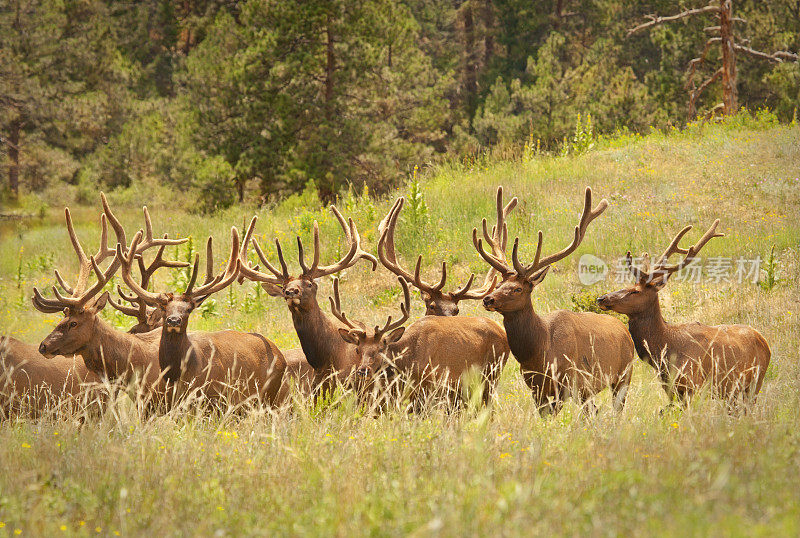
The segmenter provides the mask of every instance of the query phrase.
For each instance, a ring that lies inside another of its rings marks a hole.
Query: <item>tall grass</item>
[[[756,405],[745,416],[731,417],[723,405],[702,393],[687,410],[658,414],[667,400],[652,370],[638,361],[625,410],[615,417],[607,394],[601,395],[599,414],[590,420],[572,402],[556,417],[540,419],[512,358],[501,376],[494,406],[453,412],[435,406],[415,415],[396,408],[379,415],[363,411],[354,395],[339,393],[314,405],[296,394],[290,408],[276,412],[254,404],[245,409],[222,406],[211,413],[189,406],[149,417],[126,393],[114,392],[109,413],[54,411],[34,420],[6,420],[0,428],[0,533],[31,535],[76,534],[199,534],[400,535],[528,534],[613,535],[632,533],[679,535],[797,535],[800,531],[797,478],[800,474],[800,341],[798,268],[800,235],[800,131],[795,127],[754,124],[696,126],[684,132],[599,142],[590,151],[569,157],[534,155],[521,160],[447,165],[421,178],[418,189],[427,207],[425,234],[420,236],[407,219],[398,225],[397,246],[409,265],[420,252],[431,274],[443,258],[452,264],[452,286],[486,269],[473,250],[469,234],[484,216],[492,219],[497,184],[521,202],[509,219],[510,235],[521,237],[523,258],[532,257],[537,229],[545,231],[545,250],[555,250],[570,240],[586,184],[612,205],[592,226],[577,253],[558,264],[534,294],[534,307],[541,312],[574,306],[573,295],[606,292],[621,286],[609,280],[584,290],[577,280],[576,263],[583,252],[611,260],[628,250],[660,252],[684,224],[694,224],[698,235],[718,216],[726,237],[709,242],[703,256],[768,256],[773,244],[780,279],[768,290],[752,282],[671,282],[661,297],[665,316],[671,322],[746,323],[760,330],[772,347],[772,362]],[[36,313],[26,299],[32,287],[52,285],[52,268],[77,269],[60,213],[54,210],[31,228],[0,231],[0,329],[32,344],[46,335],[60,316]],[[247,284],[217,295],[212,315],[192,317],[192,329],[258,330],[286,349],[298,345],[285,305]],[[280,238],[290,260],[295,259],[294,234],[309,238],[314,218],[321,222],[324,261],[340,254],[344,242],[334,218],[327,211],[294,203],[259,211],[258,239],[270,251],[272,237]],[[395,309],[396,282],[389,273],[359,265],[342,276],[341,288],[355,317],[377,318]],[[231,226],[252,215],[252,209],[234,208],[210,219],[158,206],[152,213],[156,233],[192,234],[195,246],[214,234],[221,267]],[[377,224],[392,201],[353,194],[339,204],[357,222],[367,248],[375,249]],[[96,248],[98,205],[72,209],[88,251]],[[141,226],[141,212],[117,201],[119,215],[130,231]],[[489,315],[477,304],[463,304],[462,315]],[[106,310],[105,317],[123,327],[132,323]],[[154,286],[163,289],[176,277],[163,273]],[[330,291],[325,280],[318,295],[321,305]],[[414,315],[422,315],[421,303],[415,300]]]

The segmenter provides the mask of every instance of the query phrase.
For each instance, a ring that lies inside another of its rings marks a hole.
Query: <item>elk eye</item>
[[[522,288],[520,287],[516,287],[514,290],[515,293],[520,293],[522,290]]]
[[[70,328],[73,328],[77,326],[77,322],[75,321],[71,321],[69,325]]]

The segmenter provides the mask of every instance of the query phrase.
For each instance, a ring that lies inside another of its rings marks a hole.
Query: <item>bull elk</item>
[[[647,255],[643,267],[635,267],[630,251],[626,257],[627,266],[635,280],[634,286],[598,297],[600,308],[626,314],[629,318],[629,330],[639,356],[656,370],[671,401],[677,396],[679,402],[685,405],[695,391],[709,381],[713,394],[730,402],[741,396],[754,400],[760,390],[771,356],[769,345],[759,332],[746,324],[709,326],[698,323],[675,325],[668,324],[662,316],[658,294],[665,286],[671,276],[688,265],[709,240],[725,235],[715,232],[720,220],[716,220],[697,243],[688,248],[678,246],[684,235],[693,227],[687,226],[677,234],[662,255],[650,266]],[[674,254],[684,255],[678,264],[668,265],[669,259]]]
[[[253,397],[268,404],[275,403],[286,365],[283,356],[274,343],[259,334],[229,330],[212,332],[187,332],[190,314],[210,296],[229,286],[239,274],[239,237],[235,226],[231,231],[231,251],[224,273],[214,277],[212,237],[208,238],[206,250],[206,278],[202,285],[195,287],[199,269],[199,254],[196,255],[188,285],[182,293],[156,293],[148,291],[133,278],[131,271],[138,244],[142,237],[141,229],[135,236],[126,255],[121,244],[117,244],[117,258],[122,264],[122,277],[139,301],[160,310],[164,321],[158,349],[158,360],[165,379],[182,392],[197,390],[214,400],[226,395],[232,404]]]
[[[240,271],[247,279],[261,283],[264,288],[271,296],[283,298],[288,306],[306,361],[314,371],[313,388],[329,388],[332,382],[345,380],[359,361],[354,345],[344,342],[338,335],[339,325],[321,311],[316,297],[318,288],[317,279],[337,273],[356,264],[362,258],[371,262],[374,271],[378,261],[371,255],[361,249],[359,233],[352,219],[347,222],[335,206],[330,207],[344,233],[348,249],[345,255],[332,265],[320,266],[320,249],[319,226],[315,220],[313,227],[313,240],[314,250],[311,266],[306,263],[302,241],[298,236],[300,274],[294,276],[290,275],[279,240],[275,239],[280,270],[272,265],[253,236],[257,216],[252,219],[244,238]],[[268,272],[259,271],[258,266],[252,267],[246,261],[247,246],[252,242],[259,259]],[[298,366],[302,371],[305,367],[299,362]]]
[[[558,412],[563,402],[570,394],[593,408],[592,396],[609,385],[613,391],[615,409],[622,410],[630,380],[634,349],[633,343],[623,323],[613,317],[594,313],[559,310],[543,316],[534,312],[531,297],[533,289],[543,281],[551,265],[572,253],[582,241],[589,224],[604,211],[608,204],[604,199],[592,210],[592,189],[586,188],[583,211],[572,242],[559,252],[542,257],[542,231],[538,232],[538,242],[534,261],[526,265],[519,260],[519,238],[515,239],[512,254],[512,265],[508,263],[504,254],[488,231],[486,220],[483,220],[483,238],[478,238],[478,229],[473,229],[473,242],[481,257],[502,276],[502,282],[482,300],[488,311],[497,311],[502,315],[511,351],[520,365],[525,382],[533,392],[534,400],[540,412]],[[492,253],[485,252],[483,245],[484,240],[491,246]]]
[[[148,387],[153,387],[159,382],[160,374],[157,364],[159,332],[153,331],[140,334],[131,334],[117,330],[97,316],[107,303],[109,294],[101,290],[119,267],[116,251],[108,246],[107,218],[115,231],[118,241],[126,241],[124,229],[109,207],[105,196],[100,194],[104,210],[100,217],[101,231],[101,246],[95,255],[87,257],[75,232],[69,209],[65,209],[67,229],[79,262],[79,272],[75,286],[70,286],[56,270],[56,281],[70,296],[64,297],[54,285],[53,290],[56,299],[46,298],[34,287],[33,305],[39,310],[48,313],[64,311],[64,318],[42,342],[39,348],[40,353],[47,357],[77,354],[82,356],[88,369],[103,377],[127,379],[137,375],[145,380]],[[154,238],[149,214],[145,206],[143,210],[145,221],[145,238],[137,245],[134,256],[141,256],[149,248],[181,244],[187,239]],[[110,257],[114,257],[105,270],[100,269],[100,264]],[[90,287],[89,280],[93,271],[98,280]]]
[[[401,275],[398,279],[402,287],[404,299],[400,306],[402,316],[394,322],[390,315],[385,324],[369,330],[363,322],[349,320],[341,309],[338,280],[334,280],[333,295],[330,299],[332,313],[345,326],[338,331],[342,340],[356,347],[359,360],[353,380],[359,390],[368,390],[376,379],[393,377],[398,374],[409,380],[415,392],[428,393],[444,388],[449,397],[457,402],[464,374],[471,370],[481,372],[484,381],[483,399],[486,404],[491,397],[494,382],[508,355],[505,334],[499,324],[487,318],[443,316],[425,316],[408,327],[403,326],[409,317],[410,295],[408,285]]]
[[[426,315],[445,316],[454,316],[459,314],[458,302],[467,299],[480,300],[494,289],[496,282],[496,273],[494,269],[489,269],[481,287],[476,289],[472,288],[475,277],[473,273],[461,289],[448,292],[444,290],[447,278],[447,263],[442,261],[441,278],[437,284],[430,284],[422,279],[420,273],[422,262],[422,255],[418,256],[413,274],[401,266],[397,259],[394,237],[398,219],[405,200],[401,197],[394,204],[379,226],[378,256],[381,262],[389,271],[411,283],[417,288],[426,307]],[[517,204],[517,197],[513,198],[505,207],[503,203],[503,190],[500,186],[497,191],[497,224],[491,229],[494,240],[492,244],[505,250],[507,234],[506,218]]]

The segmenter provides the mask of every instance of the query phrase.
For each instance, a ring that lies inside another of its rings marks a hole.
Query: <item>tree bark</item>
[[[330,120],[332,115],[332,103],[334,92],[335,57],[334,44],[334,39],[332,29],[333,20],[331,14],[329,13],[326,20],[326,71],[324,95],[327,119]]]
[[[482,15],[484,27],[484,51],[483,66],[485,70],[487,68],[494,54],[495,41],[494,39],[495,23],[494,10],[492,0],[484,0],[482,12]]]
[[[21,119],[15,118],[10,124],[8,143],[8,148],[9,169],[8,176],[10,193],[13,199],[17,199],[19,192],[19,143],[21,127]]]
[[[728,115],[736,113],[738,109],[737,76],[736,67],[736,57],[734,47],[732,3],[733,0],[721,0],[719,13],[722,61],[723,110],[723,114]]]
[[[477,93],[477,80],[475,64],[475,32],[472,6],[470,0],[461,5],[461,13],[464,49],[463,48],[462,69],[462,75],[466,109],[471,117],[473,111],[475,100]]]

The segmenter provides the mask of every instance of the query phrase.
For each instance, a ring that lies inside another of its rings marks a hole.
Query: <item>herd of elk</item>
[[[188,262],[163,259],[166,246],[183,244],[188,239],[155,238],[148,208],[143,208],[145,225],[131,240],[101,193],[100,247],[88,257],[76,234],[69,208],[65,212],[67,230],[80,265],[75,284],[70,286],[58,270],[52,299],[33,288],[33,306],[46,313],[63,312],[64,317],[36,349],[10,337],[0,339],[0,407],[4,417],[16,411],[12,402],[27,394],[39,394],[27,405],[35,410],[46,408],[48,398],[60,401],[76,397],[99,380],[144,380],[143,388],[151,395],[166,394],[168,399],[191,392],[211,401],[243,402],[252,399],[275,407],[284,404],[293,385],[309,396],[345,384],[359,390],[379,390],[395,378],[410,382],[414,397],[443,388],[447,401],[458,403],[464,378],[470,370],[482,375],[484,402],[490,401],[497,379],[510,353],[515,357],[540,413],[555,413],[572,396],[591,413],[595,394],[610,387],[615,411],[624,407],[635,353],[657,370],[669,395],[685,403],[703,384],[711,384],[714,395],[729,401],[742,396],[752,401],[759,391],[771,356],[768,344],[757,331],[745,325],[668,325],[661,315],[657,294],[672,274],[684,268],[716,233],[717,220],[696,245],[685,249],[678,245],[691,226],[682,230],[652,267],[635,267],[628,251],[628,267],[637,280],[632,287],[599,297],[599,307],[629,315],[629,327],[610,315],[559,310],[541,316],[534,311],[531,292],[543,281],[552,265],[573,253],[583,241],[589,226],[608,206],[606,199],[593,208],[591,188],[586,189],[583,210],[570,245],[553,254],[542,256],[543,234],[540,230],[532,263],[520,262],[520,239],[514,239],[510,264],[507,258],[508,216],[517,204],[517,197],[504,205],[502,186],[496,191],[496,225],[473,229],[473,245],[489,268],[480,287],[473,289],[474,273],[459,290],[446,291],[447,265],[442,262],[441,279],[433,285],[421,277],[422,257],[418,257],[413,272],[403,267],[395,247],[395,233],[405,199],[399,198],[378,226],[377,258],[363,250],[355,223],[330,206],[344,236],[346,253],[330,265],[321,265],[320,225],[314,221],[312,232],[313,254],[309,265],[302,240],[297,237],[299,273],[290,273],[279,240],[275,239],[277,266],[269,260],[254,236],[257,217],[253,217],[241,242],[237,228],[231,228],[231,249],[223,272],[215,276],[212,238],[207,240],[205,281],[197,286],[200,258],[196,255],[184,291],[150,292],[158,269],[188,269]],[[191,313],[213,294],[246,279],[261,285],[271,296],[284,298],[302,348],[282,351],[264,335],[236,331],[194,332],[188,329]],[[398,277],[403,296],[400,318],[372,328],[343,314],[339,279],[334,277],[330,317],[317,301],[319,279],[353,268],[362,258],[375,270],[379,262]],[[138,322],[129,332],[117,330],[98,315],[107,303]],[[500,313],[504,324],[485,317],[458,316],[460,301],[480,300],[486,310]],[[411,302],[409,284],[419,289],[427,314],[409,325]],[[116,287],[122,301],[113,300],[104,289],[118,270],[131,293]],[[667,265],[672,254],[685,255],[680,264]],[[116,246],[109,246],[109,224],[116,235]],[[159,247],[149,264],[145,261],[146,251]],[[259,264],[248,261],[251,244]]]
[[[644,256],[644,268],[635,267],[630,251],[626,255],[627,266],[635,278],[634,286],[598,297],[600,308],[626,314],[629,319],[629,329],[639,356],[657,371],[672,402],[675,396],[683,406],[700,387],[709,382],[714,395],[733,403],[741,397],[752,401],[760,390],[771,356],[769,345],[759,332],[747,325],[725,325],[711,326],[695,323],[673,325],[667,324],[661,313],[658,293],[667,283],[669,277],[687,266],[710,239],[724,235],[715,232],[720,220],[716,220],[696,244],[686,249],[679,247],[680,240],[693,226],[687,226],[677,234],[664,252],[650,268],[648,255]],[[668,265],[669,258],[674,254],[684,255],[683,260],[674,265]]]

